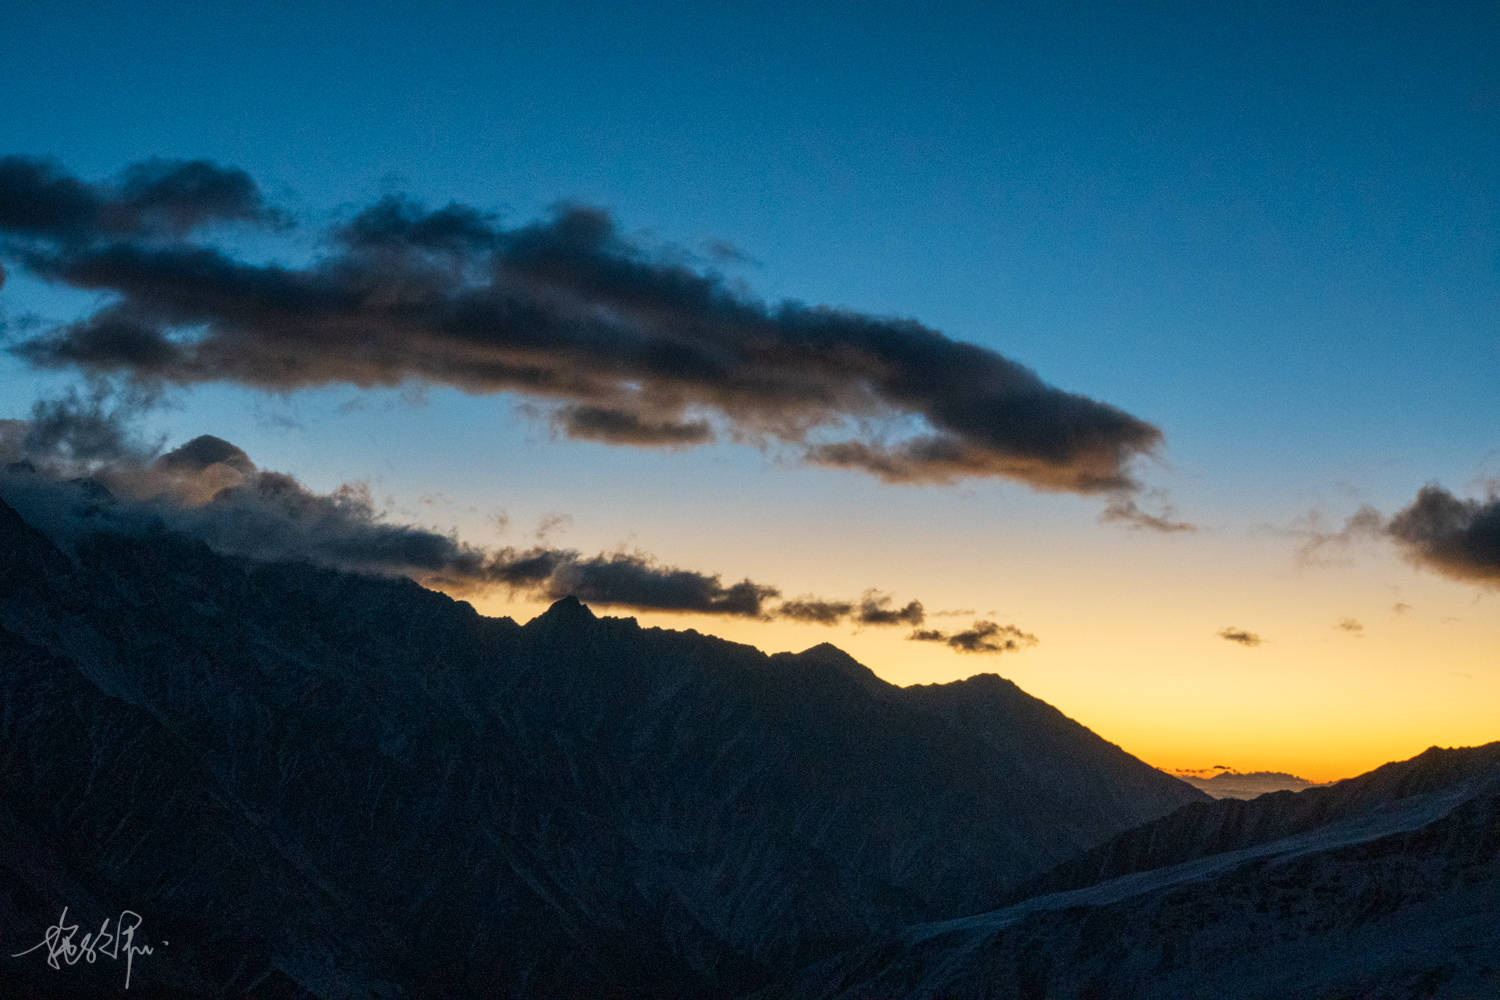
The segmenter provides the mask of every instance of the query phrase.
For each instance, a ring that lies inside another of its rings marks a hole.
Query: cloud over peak
[[[116,397],[100,383],[86,393],[73,392],[34,404],[31,420],[0,420],[0,495],[36,525],[63,540],[102,530],[140,533],[163,527],[195,537],[221,553],[265,560],[296,560],[356,572],[403,576],[461,594],[501,590],[549,601],[572,595],[588,603],[639,610],[880,627],[918,626],[924,619],[920,600],[897,605],[889,595],[869,589],[858,602],[809,596],[783,601],[778,587],[746,578],[726,583],[720,574],[664,565],[647,553],[622,551],[591,555],[546,544],[542,539],[561,518],[548,518],[530,547],[481,548],[423,526],[390,521],[378,509],[366,485],[350,482],[327,494],[314,492],[291,475],[259,468],[241,448],[216,436],[202,434],[163,454],[130,432],[131,417],[148,402],[137,396]]]
[[[788,445],[810,463],[856,469],[892,482],[943,482],[997,476],[1049,491],[1100,493],[1135,489],[1129,466],[1162,443],[1158,428],[1115,407],[1047,384],[1030,369],[988,348],[953,340],[917,322],[787,301],[770,304],[746,297],[716,273],[682,266],[627,238],[602,209],[565,205],[542,221],[507,229],[492,214],[456,203],[432,211],[401,197],[384,197],[328,232],[324,256],[298,267],[248,261],[196,239],[205,223],[234,221],[276,228],[286,219],[266,205],[248,174],[202,161],[138,163],[113,184],[87,184],[49,164],[15,157],[0,161],[0,251],[45,280],[111,296],[94,314],[25,339],[11,349],[33,364],[186,384],[226,380],[277,392],[346,382],[365,387],[417,382],[451,386],[472,393],[517,393],[556,404],[555,424],[568,436],[619,445],[689,447],[724,438]]]

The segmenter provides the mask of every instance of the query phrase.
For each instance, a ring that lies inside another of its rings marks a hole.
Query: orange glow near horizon
[[[1164,629],[1122,603],[1080,619],[1065,613],[1044,616],[1039,608],[996,619],[1017,624],[1043,637],[1039,647],[1000,656],[961,655],[942,646],[905,641],[906,629],[831,627],[706,615],[650,613],[607,607],[593,609],[602,616],[634,617],[644,626],[694,630],[776,653],[831,641],[895,685],[950,682],[980,673],[998,673],[1125,750],[1167,772],[1224,765],[1238,771],[1281,771],[1319,783],[1351,777],[1390,761],[1410,758],[1430,746],[1478,745],[1500,738],[1493,707],[1500,702],[1500,656],[1485,638],[1495,634],[1495,609],[1474,605],[1464,621],[1445,621],[1435,614],[1384,612],[1369,616],[1357,637],[1335,627],[1340,618],[1313,600],[1282,611],[1278,621],[1258,613],[1238,622],[1214,611],[1211,600],[1178,602],[1174,628]],[[474,600],[480,613],[511,616],[523,623],[546,608],[546,602],[491,597]],[[1219,638],[1217,629],[1239,623],[1266,634],[1264,645],[1249,649]],[[967,626],[972,618],[930,618],[929,625],[952,631]],[[1326,606],[1344,607],[1348,596]]]

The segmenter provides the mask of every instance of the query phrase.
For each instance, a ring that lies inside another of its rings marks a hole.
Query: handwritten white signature
[[[85,933],[76,943],[74,939],[79,929],[78,924],[67,924],[67,907],[65,906],[57,923],[47,929],[41,942],[11,957],[16,958],[44,948],[47,964],[54,970],[61,969],[63,963],[72,967],[85,958],[91,965],[101,956],[117,961],[122,954],[126,960],[125,989],[129,989],[134,956],[153,954],[152,946],[134,944],[135,935],[141,923],[141,915],[127,909],[120,913],[113,932],[110,931],[111,918],[104,918],[97,933]]]

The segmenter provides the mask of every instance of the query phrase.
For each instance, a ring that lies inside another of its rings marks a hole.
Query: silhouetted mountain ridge
[[[1200,795],[997,678],[921,689],[894,688],[830,645],[778,656],[699,634],[641,628],[633,619],[601,618],[569,598],[526,625],[477,615],[470,606],[410,582],[220,556],[201,543],[162,530],[72,535],[65,551],[0,502],[0,744],[7,783],[0,801],[0,934],[8,941],[38,938],[64,904],[85,923],[129,907],[172,948],[136,962],[131,995],[290,996],[726,996],[752,988],[852,942],[917,921],[986,910],[1027,877]],[[70,979],[35,961],[3,958],[0,975],[23,993],[115,987],[103,966]]]

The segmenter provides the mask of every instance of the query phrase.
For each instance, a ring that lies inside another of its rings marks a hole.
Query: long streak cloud
[[[346,383],[367,388],[418,382],[478,393],[515,393],[550,403],[553,423],[564,435],[622,446],[693,447],[722,439],[788,446],[808,463],[856,469],[892,482],[945,482],[999,476],[1039,490],[1122,496],[1136,489],[1131,464],[1158,449],[1163,436],[1155,426],[1106,403],[1053,387],[1028,368],[990,349],[953,339],[916,321],[794,302],[765,303],[736,290],[716,272],[683,266],[628,239],[603,210],[571,205],[536,223],[505,227],[491,214],[457,203],[431,211],[403,197],[385,197],[322,234],[322,255],[300,267],[249,260],[208,241],[224,225],[256,227],[268,242],[291,225],[244,172],[201,161],[154,161],[130,167],[114,182],[86,183],[46,160],[0,158],[0,254],[42,280],[105,295],[102,305],[82,319],[32,333],[9,347],[33,365],[177,384],[231,382],[276,392]]]

